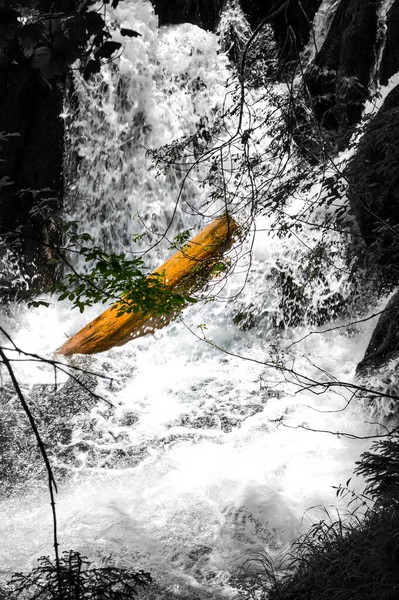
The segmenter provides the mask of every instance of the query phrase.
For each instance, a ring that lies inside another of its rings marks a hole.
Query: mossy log
[[[223,216],[215,220],[207,226],[187,244],[153,272],[163,283],[177,292],[187,295],[194,290],[202,287],[211,276],[213,268],[223,254],[231,245],[238,227],[235,221],[230,217]],[[81,354],[92,354],[104,351],[116,346],[121,346],[129,341],[161,328],[168,324],[174,317],[175,313],[156,315],[140,312],[126,312],[118,316],[118,308],[121,303],[117,302],[66,341],[56,352],[64,355]]]

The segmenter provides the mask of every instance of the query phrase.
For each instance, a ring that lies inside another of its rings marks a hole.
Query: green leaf
[[[90,59],[87,64],[85,68],[83,73],[83,77],[86,81],[94,74],[99,73],[101,68],[101,64],[99,60],[95,59]]]
[[[122,36],[133,37],[137,37],[142,35],[138,32],[130,29],[125,28],[121,28],[120,31]]]
[[[84,14],[84,18],[86,27],[89,37],[93,35],[97,35],[102,33],[105,27],[105,23],[103,19],[99,13],[91,11]]]
[[[111,41],[105,41],[96,51],[94,55],[97,60],[102,59],[100,58],[107,59],[111,58],[121,47],[121,45],[119,42]]]
[[[36,308],[42,306],[49,307],[50,305],[50,303],[45,301],[39,300],[32,300],[28,301],[28,307],[31,308],[31,307]]]

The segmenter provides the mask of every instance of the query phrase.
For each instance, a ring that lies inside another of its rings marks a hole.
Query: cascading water
[[[311,326],[276,328],[284,321],[275,280],[289,267],[291,280],[311,286],[314,307],[328,296],[339,293],[344,300],[351,291],[343,268],[326,267],[323,286],[319,280],[304,282],[301,272],[302,244],[317,244],[317,230],[310,228],[297,239],[272,237],[270,217],[258,217],[249,276],[243,259],[229,279],[221,295],[233,297],[247,283],[235,302],[198,303],[184,313],[184,321],[176,321],[164,330],[94,357],[72,359],[73,364],[111,376],[114,384],[86,375],[85,383],[114,405],[94,400],[71,381],[61,381],[59,389],[54,391],[53,372],[33,363],[14,364],[23,389],[37,407],[45,407],[54,418],[58,429],[53,431],[48,420],[42,421],[59,483],[57,502],[60,548],[77,550],[95,561],[113,553],[116,561],[151,572],[157,586],[154,598],[234,597],[236,592],[230,578],[240,564],[261,548],[275,557],[318,513],[302,519],[309,507],[336,503],[334,486],[350,478],[354,462],[368,442],[309,430],[350,432],[360,436],[372,430],[364,424],[361,410],[352,404],[342,411],[351,396],[349,391],[331,389],[318,396],[300,386],[295,379],[272,367],[282,359],[297,372],[319,381],[326,372],[338,381],[352,382],[374,323],[369,321],[347,330],[339,329],[308,337],[286,350],[294,341],[310,333]],[[156,147],[214,124],[226,100],[226,84],[232,76],[216,36],[189,25],[158,29],[151,6],[142,0],[122,3],[112,17],[119,26],[134,28],[142,37],[125,42],[120,62],[111,65],[95,83],[75,82],[80,106],[78,118],[70,123],[71,150],[79,157],[78,178],[69,186],[70,217],[106,247],[138,251],[150,249],[146,257],[151,267],[166,257],[170,241],[181,229],[200,229],[224,204],[214,206],[205,214],[206,191],[192,176],[177,203],[182,178],[149,172],[146,148]],[[17,491],[1,499],[1,573],[5,580],[13,571],[30,569],[38,556],[52,553],[52,523],[45,483],[36,482],[29,472],[30,442],[13,459],[24,475]],[[101,311],[97,306],[81,315],[71,311],[66,301],[43,308],[12,307],[2,318],[17,347],[49,357],[62,342]],[[339,265],[339,235],[331,233],[329,244]],[[143,224],[149,233],[144,241],[132,246],[132,235],[143,232]],[[6,411],[11,412],[18,403],[8,390]],[[23,417],[15,417],[12,428],[22,427]],[[172,221],[165,241],[159,239]],[[203,330],[213,345],[201,340]],[[295,215],[295,202],[288,210]]]
[[[339,0],[322,0],[319,9],[316,14],[313,23],[313,31],[308,45],[304,53],[304,58],[307,61],[312,61],[317,53],[321,49],[339,4]]]

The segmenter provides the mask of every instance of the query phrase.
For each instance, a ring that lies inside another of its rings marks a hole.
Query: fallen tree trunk
[[[204,285],[212,275],[212,270],[222,255],[231,245],[238,227],[233,218],[223,216],[213,221],[179,251],[154,271],[149,277],[156,275],[163,283],[174,291],[186,295]],[[124,312],[118,316],[118,309],[122,306],[122,302],[117,302],[92,321],[62,345],[56,352],[67,356],[74,354],[92,354],[104,351],[116,346],[122,345],[131,340],[161,328],[168,324],[175,316],[175,312],[159,315],[152,315],[141,311],[131,312]]]

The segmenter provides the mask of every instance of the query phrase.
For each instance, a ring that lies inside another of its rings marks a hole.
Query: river
[[[245,202],[248,180],[228,181],[238,192],[228,207],[246,229],[247,239],[237,243],[230,254],[236,267],[227,279],[215,280],[208,290],[216,300],[196,303],[167,328],[96,356],[71,358],[73,365],[108,375],[113,381],[87,376],[86,383],[113,406],[92,397],[60,372],[55,390],[53,370],[40,363],[13,363],[17,377],[41,423],[60,490],[56,496],[60,550],[77,549],[95,563],[112,554],[116,563],[150,571],[156,583],[156,598],[224,598],[237,596],[233,576],[246,560],[261,550],[276,558],[282,550],[324,512],[319,508],[336,506],[345,513],[345,502],[336,497],[335,487],[351,478],[355,460],[371,441],[334,435],[327,432],[347,432],[361,437],[372,432],[367,415],[354,399],[350,389],[333,387],[317,395],[287,368],[318,381],[355,382],[355,366],[362,359],[375,321],[334,329],[349,319],[334,315],[334,297],[349,303],[352,291],[340,249],[344,243],[339,234],[303,226],[299,236],[277,236],[274,216]],[[124,53],[93,82],[75,81],[80,113],[66,106],[70,152],[78,171],[68,180],[67,215],[108,249],[144,252],[150,268],[166,260],[173,236],[189,228],[194,234],[223,209],[224,197],[209,201],[209,187],[201,185],[205,166],[192,171],[179,197],[184,172],[156,173],[146,150],[166,144],[204,128],[213,132],[215,145],[232,134],[237,124],[235,115],[219,116],[232,105],[236,79],[216,35],[190,25],[159,27],[149,2],[134,0],[122,3],[111,16],[114,27],[131,27],[142,37],[121,39]],[[31,437],[24,443],[27,427],[4,375],[5,399],[3,410],[14,433],[12,462],[22,479],[1,498],[1,577],[35,566],[38,556],[52,554],[52,520],[45,480]],[[103,309],[97,305],[79,314],[68,301],[57,302],[50,298],[50,307],[11,306],[3,312],[2,323],[19,349],[53,359],[57,347]],[[280,168],[266,151],[280,113],[259,88],[252,95],[243,119],[266,155],[265,179]],[[281,307],[281,282],[284,274],[305,291],[301,319],[290,318],[296,311]],[[310,278],[303,269],[306,248],[319,244],[322,236],[330,252],[321,277]],[[298,196],[288,202],[286,212],[297,215],[309,199]],[[328,305],[331,314],[321,327],[314,323],[313,315]],[[321,188],[316,175],[309,197],[316,197]],[[133,245],[132,237],[144,230],[148,236]],[[228,173],[234,152],[223,156]],[[274,85],[274,97],[284,94],[283,85]],[[361,493],[363,482],[353,479],[354,490]],[[321,336],[313,330],[332,329]],[[40,408],[49,412],[47,420]]]

